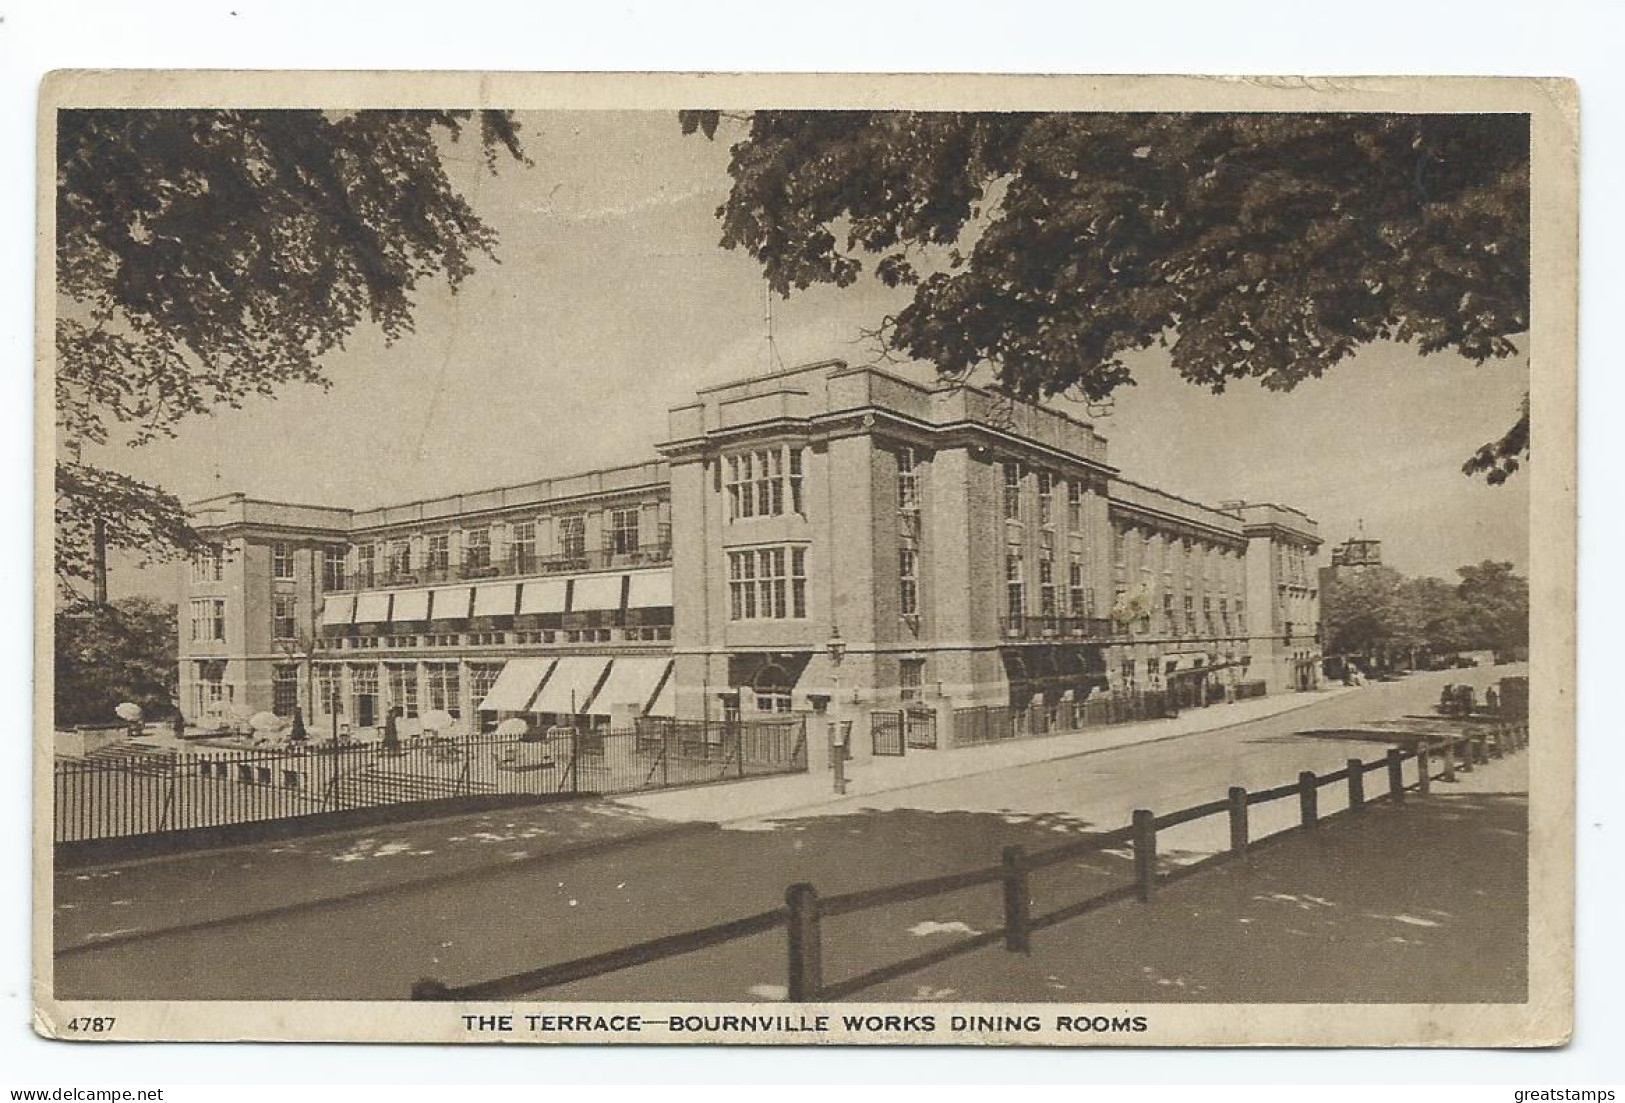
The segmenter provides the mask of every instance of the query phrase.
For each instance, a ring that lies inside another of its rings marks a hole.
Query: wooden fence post
[[[1003,889],[1005,949],[1010,952],[1028,953],[1030,949],[1030,896],[1025,849],[1019,845],[1012,845],[1003,850]]]
[[[1455,771],[1455,759],[1456,747],[1454,738],[1447,738],[1442,745],[1443,780],[1448,783],[1456,782]]]
[[[1364,765],[1360,758],[1349,758],[1346,763],[1348,771],[1348,799],[1349,807],[1352,812],[1363,812],[1365,808],[1364,783]]]
[[[1463,772],[1472,772],[1474,768],[1474,755],[1471,737],[1464,733],[1460,739],[1460,745],[1461,767]]]
[[[1473,736],[1473,749],[1475,758],[1478,763],[1487,765],[1489,760],[1486,744],[1486,736],[1481,731]]]
[[[1246,789],[1238,786],[1229,788],[1228,794],[1229,808],[1230,849],[1233,854],[1242,855],[1246,853],[1249,843],[1248,793]]]
[[[1494,729],[1494,740],[1492,754],[1494,758],[1499,759],[1505,757],[1506,728],[1502,725],[1497,724]]]
[[[1419,793],[1425,797],[1431,793],[1431,758],[1426,736],[1417,745],[1417,758],[1419,769]]]
[[[1314,830],[1318,825],[1318,783],[1314,771],[1302,771],[1299,775],[1299,797],[1301,824],[1305,830]]]
[[[809,1002],[817,999],[822,991],[821,928],[819,897],[813,885],[804,883],[790,885],[786,893],[788,917],[788,999],[792,1002]]]
[[[1402,752],[1397,748],[1392,748],[1388,750],[1386,759],[1389,779],[1390,796],[1394,804],[1400,804],[1404,802],[1405,794],[1403,775],[1403,763]]]
[[[1156,838],[1155,817],[1150,810],[1140,809],[1134,811],[1132,819],[1134,864],[1138,898],[1142,902],[1149,902],[1155,890],[1156,866]]]

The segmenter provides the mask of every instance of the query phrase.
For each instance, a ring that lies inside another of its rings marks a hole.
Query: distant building
[[[1269,692],[1313,687],[1319,664],[1319,594],[1312,562],[1321,543],[1315,521],[1287,506],[1236,501],[1213,509],[1128,480],[1108,463],[1106,438],[1065,414],[965,386],[922,386],[879,370],[829,361],[709,388],[673,411],[659,457],[639,464],[365,510],[262,501],[235,494],[195,503],[194,520],[215,546],[190,564],[181,605],[181,705],[195,721],[241,704],[286,715],[302,707],[311,726],[373,727],[393,707],[408,720],[439,709],[474,727],[517,712],[542,725],[575,716],[617,726],[639,716],[697,718],[839,709],[862,733],[869,710],[1011,705],[1165,686],[1171,678],[1263,683]],[[845,653],[837,670],[828,644],[837,633]]]
[[[1331,555],[1331,569],[1335,570],[1340,568],[1355,569],[1382,565],[1381,541],[1368,539],[1361,536],[1351,538],[1333,548]]]

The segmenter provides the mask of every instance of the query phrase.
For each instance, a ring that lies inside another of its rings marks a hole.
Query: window
[[[345,585],[345,549],[332,547],[323,549],[323,586],[325,590],[342,590]]]
[[[730,619],[737,620],[804,618],[806,614],[805,599],[805,562],[804,547],[753,548],[729,552]]]
[[[1079,482],[1075,480],[1067,482],[1068,523],[1070,532],[1080,533],[1084,530],[1083,515],[1083,485]]]
[[[317,683],[317,706],[322,714],[331,716],[343,713],[342,683],[339,666],[324,664],[315,668]]]
[[[1187,593],[1183,598],[1184,608],[1184,622],[1186,635],[1195,635],[1197,631],[1196,618],[1194,606],[1194,598]]]
[[[1036,476],[1037,482],[1039,523],[1043,527],[1050,527],[1053,523],[1053,492],[1054,478],[1052,474],[1046,471],[1039,471]]]
[[[1220,623],[1224,634],[1229,635],[1232,630],[1232,625],[1230,613],[1229,602],[1227,598],[1220,598],[1219,603],[1219,607]]]
[[[432,710],[443,710],[456,719],[460,716],[460,692],[459,669],[456,663],[436,663],[426,665],[428,701],[428,707]]]
[[[639,543],[638,535],[639,513],[636,508],[630,509],[619,509],[611,511],[611,548],[614,554],[625,555],[633,553],[638,549]]]
[[[491,566],[491,534],[488,526],[466,530],[464,536],[464,567],[474,570],[483,570]]]
[[[515,571],[528,572],[534,568],[536,559],[536,526],[534,521],[523,521],[514,523],[512,531],[512,555]]]
[[[220,599],[203,599],[190,602],[190,612],[191,640],[196,641],[224,641],[226,637],[225,620],[225,601]]]
[[[804,515],[802,486],[803,472],[801,448],[775,447],[749,451],[727,456],[725,463],[725,484],[728,500],[730,521],[760,516],[777,516],[785,513],[787,483],[791,512]]]
[[[1020,521],[1020,494],[1022,470],[1020,464],[1015,462],[1004,462],[1002,466],[1003,472],[1003,515],[1006,520]]]
[[[450,557],[450,539],[448,533],[435,533],[427,537],[426,567],[436,579],[445,579],[449,573]]]
[[[287,594],[275,594],[272,600],[273,607],[272,622],[273,638],[277,640],[293,640],[297,638],[296,621],[296,605],[294,596]]]
[[[1084,582],[1083,565],[1075,561],[1069,564],[1068,588],[1069,592],[1069,612],[1076,617],[1087,617],[1092,615],[1093,611],[1089,606],[1088,594]]]
[[[291,718],[298,706],[298,667],[290,664],[278,664],[273,668],[272,691],[272,712],[279,717]]]
[[[898,506],[901,513],[916,513],[920,509],[918,472],[915,451],[911,448],[905,448],[897,454],[898,471],[897,476]]]
[[[195,667],[196,679],[192,702],[194,714],[201,716],[220,714],[233,698],[233,687],[224,683],[225,663],[219,660],[198,661]]]
[[[1162,595],[1162,630],[1165,635],[1172,635],[1177,634],[1178,628],[1175,614],[1173,594],[1165,591]]]
[[[1126,574],[1127,538],[1127,529],[1114,527],[1113,532],[1113,550],[1114,566],[1118,579],[1122,580]]]
[[[1007,614],[1012,621],[1020,621],[1024,611],[1024,590],[1022,557],[1019,551],[1011,550],[1007,552],[1006,561]]]
[[[1215,634],[1215,624],[1213,616],[1213,606],[1211,597],[1203,596],[1203,607],[1202,614],[1203,618],[1204,634],[1210,636]]]
[[[912,547],[904,547],[899,550],[900,613],[906,617],[917,616],[919,611],[918,594],[918,550]]]
[[[502,670],[502,664],[491,664],[479,663],[470,665],[469,669],[471,689],[471,699],[476,711],[484,699],[490,692]]]
[[[375,545],[368,543],[357,546],[357,584],[362,587],[369,587],[375,584],[375,558],[376,552]]]
[[[558,521],[558,547],[560,556],[578,559],[585,557],[585,516],[578,514],[560,517]]]
[[[1046,617],[1053,617],[1057,615],[1057,594],[1054,575],[1054,563],[1050,552],[1046,548],[1041,554],[1039,560],[1040,614]]]
[[[218,545],[211,545],[193,552],[191,564],[191,581],[195,583],[218,582],[223,580],[223,549]]]
[[[413,718],[418,715],[417,672],[415,664],[390,664],[387,666],[390,706],[402,710],[400,715],[407,718]]]
[[[357,717],[376,716],[376,710],[378,690],[378,673],[375,665],[367,664],[350,664],[350,676],[352,703],[351,713]]]
[[[389,545],[387,555],[387,573],[396,579],[410,574],[412,560],[410,543],[406,540],[396,540]]]
[[[906,658],[900,660],[899,675],[900,698],[905,701],[916,701],[921,699],[923,693],[925,660],[920,658]]]
[[[273,578],[281,580],[290,580],[294,578],[294,568],[292,552],[289,544],[282,542],[277,542],[272,545],[272,556]]]

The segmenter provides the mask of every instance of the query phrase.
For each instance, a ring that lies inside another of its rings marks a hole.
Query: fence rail
[[[54,841],[61,843],[167,833],[191,829],[280,820],[373,807],[485,795],[608,795],[807,770],[804,720],[799,718],[731,723],[646,719],[633,729],[598,731],[560,729],[535,737],[480,735],[402,739],[399,744],[322,742],[298,749],[241,749],[201,746],[173,752],[155,751],[138,744],[117,745],[86,759],[57,759],[54,770]]]
[[[998,865],[825,897],[807,882],[789,885],[784,907],[489,981],[456,987],[425,978],[412,988],[413,1000],[466,1000],[518,996],[697,951],[781,928],[787,931],[787,993],[792,1002],[839,1000],[884,982],[1002,941],[1008,952],[1030,953],[1031,933],[1132,898],[1148,904],[1159,888],[1221,861],[1243,856],[1256,845],[1296,832],[1314,832],[1326,818],[1319,811],[1319,791],[1328,785],[1348,786],[1348,809],[1334,815],[1359,815],[1378,799],[1402,805],[1411,791],[1426,797],[1434,780],[1453,780],[1458,764],[1465,771],[1528,745],[1527,723],[1506,723],[1445,736],[1427,732],[1412,749],[1391,748],[1384,757],[1367,762],[1351,757],[1343,768],[1323,774],[1304,771],[1296,781],[1257,792],[1233,786],[1223,798],[1158,816],[1149,810],[1136,810],[1128,826],[1030,854],[1020,845],[1005,848]],[[1003,926],[834,982],[825,982],[821,920],[996,883],[1000,884],[1004,916]],[[1133,879],[1091,896],[1034,916],[1029,880],[1032,873],[1082,855],[1119,848],[1126,843],[1132,847]],[[1221,814],[1229,820],[1229,848],[1179,869],[1160,870],[1157,853],[1157,832]],[[1249,811],[1252,806],[1295,796],[1300,804],[1298,825],[1256,838],[1250,832]],[[1388,774],[1388,792],[1372,797],[1365,794],[1364,776],[1381,770]],[[1416,762],[1414,782],[1404,777],[1407,762]]]

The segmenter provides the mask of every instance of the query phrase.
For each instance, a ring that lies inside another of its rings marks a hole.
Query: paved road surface
[[[1486,682],[1510,671],[1502,669],[1419,676],[1336,697],[1280,717],[1173,741],[1095,753],[868,797],[774,821],[758,821],[694,835],[646,840],[601,853],[489,870],[486,874],[209,927],[68,954],[57,961],[57,994],[64,998],[224,999],[398,999],[425,975],[453,984],[482,980],[777,906],[788,882],[811,881],[828,894],[991,864],[1005,844],[1020,843],[1032,850],[1123,823],[1132,807],[1170,810],[1222,796],[1228,785],[1269,786],[1292,780],[1300,769],[1335,770],[1351,753],[1375,758],[1381,745],[1299,737],[1292,733],[1427,710],[1447,680]],[[556,990],[555,998],[769,999],[783,992],[783,935],[776,932],[657,967]],[[826,923],[826,955],[853,971],[920,952],[922,940],[955,923],[982,928],[997,921],[997,893],[979,890]],[[1116,884],[1123,874],[1123,857],[1106,853],[1066,866],[1054,885],[1038,888],[1039,905]],[[1211,840],[1195,829],[1170,845],[1193,854],[1211,848]],[[233,891],[228,876],[213,891]]]

